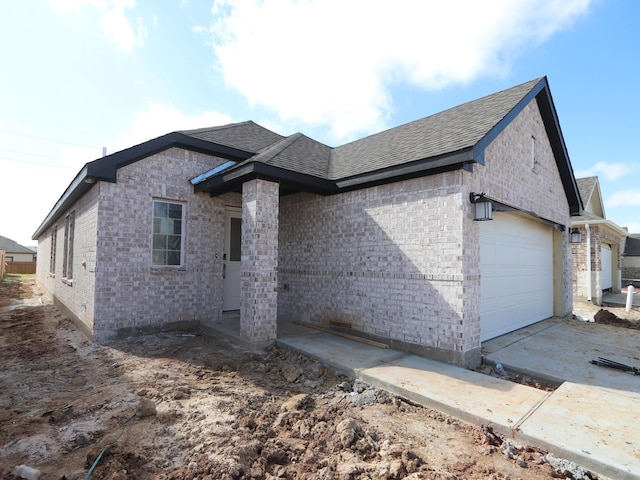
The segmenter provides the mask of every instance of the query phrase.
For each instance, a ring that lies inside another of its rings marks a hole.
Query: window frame
[[[55,276],[57,247],[58,225],[53,225],[51,233],[51,247],[50,256],[49,271],[50,275]]]
[[[65,222],[64,248],[63,263],[63,281],[70,285],[73,283],[73,266],[74,254],[75,232],[75,211],[71,211],[66,215]]]
[[[185,264],[185,254],[184,250],[185,240],[185,229],[186,203],[179,201],[160,198],[152,198],[151,215],[150,256],[151,269],[183,269]],[[166,218],[169,219],[172,217],[156,217],[156,204],[164,204],[169,206],[179,206],[181,211],[180,220],[180,228],[179,263],[175,264],[167,263],[168,245],[163,249],[164,253],[164,263],[155,263],[155,252],[161,249],[155,248],[155,235],[176,236],[175,231],[173,234],[156,232],[156,219]]]

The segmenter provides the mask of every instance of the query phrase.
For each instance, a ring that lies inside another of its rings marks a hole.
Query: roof
[[[8,253],[34,254],[36,252],[32,249],[19,244],[13,240],[3,236],[0,236],[0,250],[3,250]]]
[[[605,212],[599,185],[599,180],[597,176],[591,176],[578,179],[576,181],[584,209],[583,215],[575,219],[576,221],[585,220],[599,220],[607,218]]]
[[[572,226],[587,225],[599,225],[607,228],[616,235],[626,237],[628,232],[611,220],[607,219],[606,216],[599,183],[599,179],[596,175],[577,179],[576,182],[584,208],[582,215],[574,216],[571,221]]]
[[[627,237],[625,243],[624,251],[623,256],[640,256],[640,234],[635,234]]]
[[[470,150],[512,111],[518,104],[542,79],[536,79],[520,85],[461,105],[427,117],[379,133],[336,148],[332,159],[329,176],[333,179],[348,177],[371,171],[429,158],[437,158],[448,154]]]
[[[576,179],[576,181],[582,201],[585,206],[589,203],[595,187],[598,182],[598,176],[591,176],[587,177]]]
[[[542,77],[406,124],[333,148],[300,133],[285,137],[250,121],[215,127],[174,132],[86,164],[34,234],[35,239],[97,181],[115,182],[117,169],[150,155],[174,146],[209,154],[228,160],[224,167],[217,167],[190,180],[196,192],[207,192],[213,195],[239,190],[244,182],[255,177],[279,182],[281,194],[304,191],[328,195],[350,190],[458,169],[472,170],[475,164],[484,164],[484,150],[531,101],[537,101],[553,152],[572,215],[582,215],[582,204],[546,78]]]

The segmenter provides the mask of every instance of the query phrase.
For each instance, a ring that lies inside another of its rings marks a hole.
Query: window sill
[[[151,272],[154,273],[158,273],[179,272],[186,272],[186,267],[182,266],[151,266]]]
[[[62,278],[62,283],[67,285],[71,287],[72,285],[73,287],[73,279]]]

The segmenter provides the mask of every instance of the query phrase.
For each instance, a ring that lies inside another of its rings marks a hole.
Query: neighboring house
[[[580,232],[580,243],[572,243],[573,269],[573,297],[585,299],[599,305],[601,304],[603,291],[621,292],[621,279],[622,255],[625,239],[628,234],[626,230],[606,218],[598,176],[585,177],[576,180],[584,208],[583,215],[572,218],[572,229]]]
[[[278,320],[297,320],[344,328],[370,339],[381,339],[395,347],[459,365],[475,365],[480,359],[481,341],[555,315],[568,316],[572,310],[570,227],[572,215],[582,215],[582,205],[546,78],[540,78],[404,125],[332,149],[300,133],[285,137],[251,122],[171,133],[86,164],[33,235],[39,242],[38,282],[93,340],[102,342],[127,335],[221,319],[224,312],[238,310],[241,339],[255,348],[274,343]],[[477,194],[485,192],[493,208],[493,221],[474,221]]]
[[[626,286],[632,283],[636,288],[640,287],[640,234],[633,234],[626,237],[626,238],[622,260],[622,286]]]
[[[0,250],[5,250],[5,262],[36,262],[36,252],[32,249],[21,245],[14,241],[4,236],[0,236]]]

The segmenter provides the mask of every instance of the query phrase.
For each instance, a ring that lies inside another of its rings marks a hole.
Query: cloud
[[[590,168],[575,171],[575,176],[578,178],[582,178],[592,176],[601,176],[608,180],[613,181],[624,177],[628,175],[629,171],[633,171],[632,167],[628,164],[624,163],[616,163],[598,162]]]
[[[458,84],[465,84],[483,76],[501,76],[508,72],[512,61],[525,49],[541,44],[557,32],[567,28],[580,16],[587,12],[590,0],[527,0],[515,2],[511,0],[426,2],[406,0],[393,3],[371,0],[320,0],[265,2],[258,0],[219,0],[214,3],[212,25],[208,28],[219,68],[228,84],[246,97],[250,103],[276,110],[283,121],[299,121],[312,125],[331,126],[334,137],[343,138],[382,128],[393,107],[391,89],[396,84],[404,84],[427,90],[435,90]]]
[[[127,16],[127,10],[135,10],[135,0],[49,0],[50,6],[59,13],[87,11],[97,14],[102,28],[108,39],[114,43],[123,51],[130,51],[137,47],[143,46],[147,33],[147,29],[141,17],[137,18],[134,26]]]
[[[174,131],[208,127],[227,124],[234,122],[228,115],[213,111],[205,111],[196,116],[190,116],[173,107],[158,103],[153,103],[147,108],[136,113],[126,134],[114,142],[113,150],[107,153],[111,153],[152,139]]]
[[[640,206],[640,189],[631,190],[624,190],[615,192],[609,197],[605,203],[608,207],[633,207]]]

